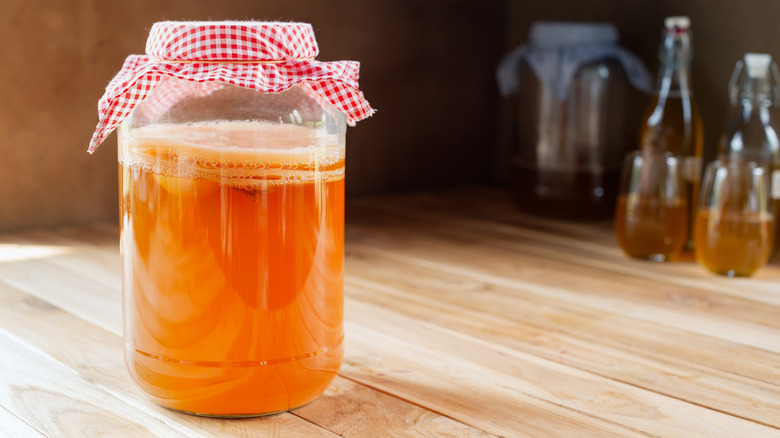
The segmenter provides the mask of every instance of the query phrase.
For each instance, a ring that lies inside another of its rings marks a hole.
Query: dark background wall
[[[116,140],[113,134],[92,157],[85,150],[97,120],[97,100],[128,54],[143,53],[148,31],[154,21],[167,20],[246,19],[312,22],[321,50],[318,60],[361,60],[361,87],[378,114],[348,131],[348,193],[354,194],[438,184],[489,179],[496,105],[492,69],[503,48],[505,1],[429,0],[315,1],[188,0],[115,2],[100,0],[5,0],[0,15],[0,39],[4,42],[0,70],[0,216],[0,230],[115,219],[117,212]]]
[[[616,23],[622,35],[622,44],[640,56],[655,74],[657,43],[663,18],[668,15],[688,14],[695,31],[694,87],[704,118],[706,148],[713,148],[725,119],[727,107],[726,83],[735,61],[747,50],[780,54],[780,32],[775,25],[780,14],[780,2],[753,0],[737,2],[725,0],[565,0],[545,2],[522,0],[378,0],[221,1],[193,0],[110,2],[100,0],[4,0],[0,17],[0,37],[5,43],[0,55],[0,230],[114,220],[117,213],[116,141],[114,135],[91,157],[85,151],[97,118],[96,103],[127,54],[143,52],[150,24],[158,20],[251,19],[304,21],[313,23],[321,50],[320,60],[352,59],[361,61],[361,88],[378,113],[348,132],[348,193],[352,195],[465,182],[501,182],[511,144],[507,143],[505,109],[494,84],[494,67],[503,53],[525,41],[530,23],[536,20],[610,21]]]

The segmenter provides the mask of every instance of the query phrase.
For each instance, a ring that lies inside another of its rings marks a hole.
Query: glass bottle
[[[718,148],[718,156],[722,158],[733,158],[753,161],[770,167],[771,185],[770,195],[774,205],[774,212],[780,212],[780,141],[773,123],[772,111],[780,102],[780,76],[777,65],[769,54],[747,53],[742,60],[737,62],[729,84],[729,94],[734,113],[725,129]],[[774,250],[775,255],[780,245],[780,229],[775,229]]]
[[[692,219],[698,193],[701,175],[703,147],[703,132],[701,118],[692,90],[690,68],[692,57],[692,38],[689,17],[668,17],[665,21],[659,51],[660,66],[654,97],[649,106],[640,131],[640,149],[644,151],[668,152],[681,157],[686,199],[688,207],[687,241],[686,248],[692,249]]]

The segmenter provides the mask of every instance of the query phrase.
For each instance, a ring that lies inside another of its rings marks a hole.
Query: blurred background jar
[[[503,96],[516,95],[515,118],[515,150],[512,162],[512,176],[516,202],[521,211],[537,215],[562,218],[594,219],[611,217],[614,208],[621,165],[626,153],[634,143],[627,138],[632,121],[627,119],[630,85],[644,92],[651,90],[651,78],[646,68],[637,57],[617,45],[619,35],[612,24],[562,23],[539,22],[531,26],[529,43],[506,55],[498,66],[497,77]]]

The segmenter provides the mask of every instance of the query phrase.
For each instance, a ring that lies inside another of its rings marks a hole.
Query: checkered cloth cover
[[[146,55],[130,55],[119,73],[111,80],[98,104],[99,121],[89,146],[89,153],[94,152],[101,143],[166,76],[202,83],[220,82],[268,93],[281,92],[296,84],[302,84],[314,94],[331,103],[345,113],[350,126],[374,113],[358,87],[359,63],[352,61],[322,62],[313,60],[319,52],[311,25],[303,23],[261,22],[168,22],[154,23],[147,40]]]

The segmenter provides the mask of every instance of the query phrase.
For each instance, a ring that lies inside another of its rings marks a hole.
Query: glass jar
[[[135,382],[158,404],[181,411],[212,416],[249,416],[283,411],[303,405],[321,395],[338,372],[343,357],[343,284],[345,116],[301,84],[279,93],[265,93],[220,82],[201,82],[165,77],[122,123],[118,132],[125,352],[126,363]]]
[[[623,159],[631,145],[626,127],[631,125],[630,86],[643,91],[650,89],[650,75],[640,60],[630,52],[619,46],[617,29],[609,23],[537,22],[531,26],[528,43],[503,57],[496,71],[499,88],[503,96],[518,95],[513,100],[514,151],[511,163],[515,200],[520,210],[527,213],[550,217],[588,219],[608,218],[614,209],[618,182]]]
[[[528,62],[522,61],[520,71],[524,85],[519,94],[518,135],[519,147],[512,163],[515,200],[522,211],[545,216],[564,218],[604,218],[611,215],[615,204],[618,183],[623,159],[628,149],[625,115],[629,84],[624,70],[618,59],[604,58],[580,66],[572,78],[567,98],[559,99],[536,75]]]

